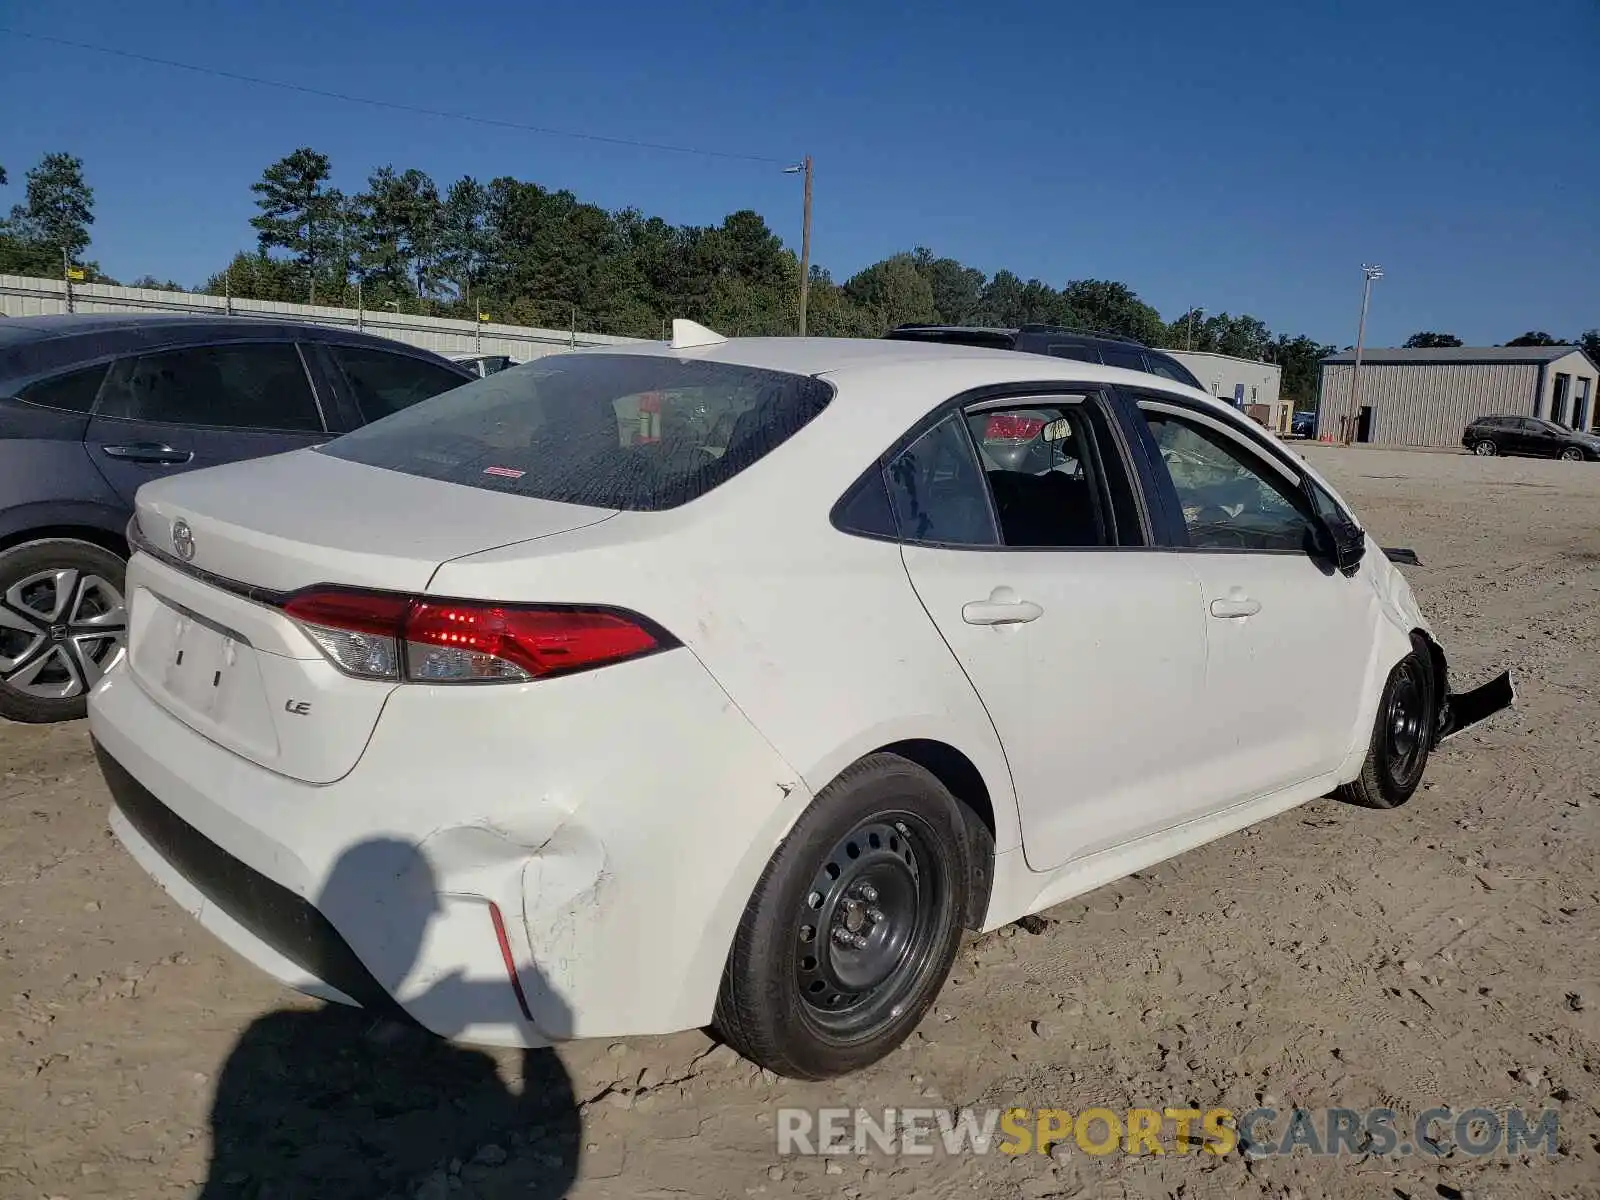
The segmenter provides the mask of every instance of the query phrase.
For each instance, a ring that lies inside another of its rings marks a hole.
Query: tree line
[[[466,175],[443,189],[421,169],[380,166],[353,192],[337,188],[329,156],[304,146],[267,167],[252,189],[258,213],[250,219],[255,242],[194,290],[217,295],[472,318],[481,312],[494,321],[652,338],[664,336],[672,316],[686,317],[733,335],[788,335],[797,325],[799,262],[757,212],[740,209],[711,226],[675,225],[635,209],[609,211],[572,194],[508,176],[482,181]],[[1084,279],[1058,286],[1001,269],[992,275],[919,246],[874,263],[840,283],[813,264],[809,283],[808,332],[823,336],[875,336],[905,322],[1009,326],[1037,323],[1137,339],[1147,345],[1221,353],[1280,365],[1284,398],[1302,408],[1317,396],[1319,361],[1337,348],[1305,335],[1276,334],[1256,316],[1190,309],[1168,321],[1124,282]],[[0,225],[0,272],[54,276],[71,262],[89,278],[114,283],[81,257],[90,245],[95,203],[80,158],[55,152],[26,173],[24,198]],[[1420,331],[1406,346],[1461,345],[1453,334]],[[1559,344],[1547,334],[1530,331],[1507,345]],[[1600,328],[1576,339],[1600,359]],[[134,285],[182,289],[144,275]]]

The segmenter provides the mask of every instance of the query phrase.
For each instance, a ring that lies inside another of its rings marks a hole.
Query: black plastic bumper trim
[[[325,916],[302,897],[243,864],[185,822],[133,777],[98,741],[94,742],[95,755],[118,810],[164,860],[216,907],[277,952],[362,1006],[404,1021],[410,1019],[373,976]]]

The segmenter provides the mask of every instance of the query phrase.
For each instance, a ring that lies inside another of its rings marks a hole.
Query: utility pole
[[[1346,446],[1351,444],[1359,417],[1359,373],[1364,346],[1364,330],[1369,305],[1372,283],[1384,276],[1381,266],[1363,264],[1364,283],[1363,295],[1354,360],[1352,365],[1350,410],[1345,419],[1345,425],[1342,435],[1342,443]]]
[[[64,244],[62,248],[63,264],[63,277],[65,288],[66,311],[70,314],[75,312],[75,306],[72,285],[72,271],[68,249]]]
[[[800,265],[799,310],[798,328],[799,336],[806,337],[809,284],[809,270],[811,231],[813,164],[812,156],[807,155],[802,163],[785,169],[786,174],[804,173],[802,250]]]

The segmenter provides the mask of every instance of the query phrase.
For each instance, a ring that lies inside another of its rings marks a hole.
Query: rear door
[[[891,461],[887,476],[903,544],[902,559],[918,596],[987,707],[1005,751],[1015,784],[1027,862],[1044,871],[1167,827],[1181,819],[1193,800],[1192,769],[1205,734],[1195,716],[1203,705],[1206,633],[1198,582],[1178,557],[1149,548],[1141,514],[1098,395],[1071,394],[993,401],[948,417]]]
[[[328,440],[327,426],[300,351],[291,341],[266,341],[177,348],[126,357],[112,363],[84,440],[91,458],[112,487],[130,504],[139,487],[150,480],[186,471],[295,450]]]
[[[1525,454],[1537,454],[1538,450],[1533,441],[1532,423],[1524,418],[1514,417],[1502,417],[1484,423],[1490,436],[1499,443],[1500,453]]]

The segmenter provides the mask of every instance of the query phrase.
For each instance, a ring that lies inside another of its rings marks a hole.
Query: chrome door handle
[[[148,464],[158,464],[181,465],[190,462],[194,456],[194,451],[178,449],[165,444],[151,443],[135,443],[124,445],[106,445],[101,448],[109,457]]]
[[[1209,608],[1211,615],[1218,618],[1231,619],[1247,617],[1257,614],[1262,610],[1260,602],[1250,598],[1241,596],[1235,596],[1224,599],[1218,599],[1211,601]]]
[[[1043,613],[1042,607],[1036,603],[1018,598],[1011,588],[1001,587],[993,590],[987,600],[967,602],[962,609],[963,620],[968,624],[995,626],[1026,623],[1038,619]]]

